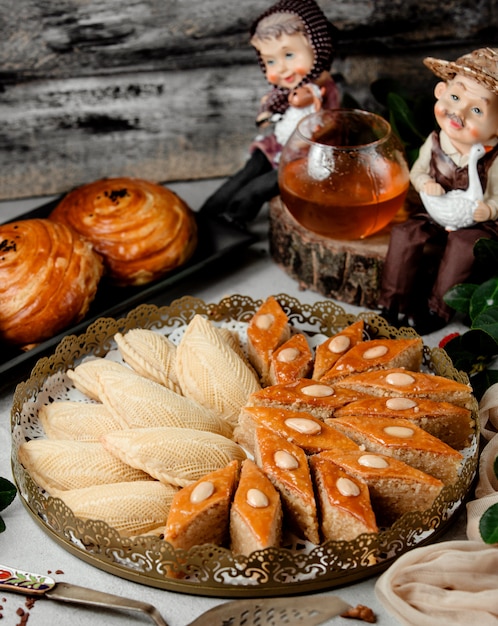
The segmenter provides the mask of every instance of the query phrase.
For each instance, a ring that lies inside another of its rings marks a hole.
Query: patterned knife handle
[[[46,592],[54,588],[56,581],[48,576],[39,575],[27,572],[4,565],[0,565],[0,590],[12,591],[29,595],[42,595]]]

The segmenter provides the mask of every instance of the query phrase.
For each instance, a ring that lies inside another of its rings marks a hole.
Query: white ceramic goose
[[[468,166],[469,184],[467,190],[452,190],[440,196],[430,195],[420,191],[420,196],[425,208],[431,217],[448,231],[470,226],[475,223],[473,214],[478,202],[483,200],[483,192],[477,170],[477,161],[486,153],[483,144],[474,144],[470,150]]]

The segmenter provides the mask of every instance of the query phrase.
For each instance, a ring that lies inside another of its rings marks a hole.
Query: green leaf
[[[498,352],[498,344],[495,339],[482,329],[471,329],[463,334],[454,338],[447,343],[444,348],[452,360],[455,367],[459,370],[463,370],[471,376],[487,366],[491,360]]]
[[[446,292],[443,298],[445,303],[457,311],[469,316],[470,305],[471,299],[478,286],[477,284],[465,283],[461,283],[455,285]]]
[[[498,277],[493,277],[480,284],[475,290],[471,298],[469,310],[470,317],[473,321],[482,313],[489,310],[490,314],[494,310],[498,311]],[[498,320],[498,314],[495,319]]]
[[[411,149],[409,148],[405,148],[406,158],[410,167],[414,164],[418,157],[419,153],[419,148],[415,148]]]
[[[410,94],[408,90],[399,80],[390,78],[381,78],[371,83],[370,88],[371,93],[384,110],[383,115],[391,125],[393,132],[398,138],[404,148],[409,167],[411,167],[418,157],[420,147],[427,137],[437,126],[435,119],[433,98],[432,94]]]
[[[402,136],[402,132],[398,128],[396,120],[392,115],[390,115],[388,120],[391,126],[393,132],[400,141],[400,143],[406,155],[408,156],[409,148],[406,139]]]
[[[492,339],[495,344],[498,344],[498,308],[494,307],[495,308],[489,308],[485,310],[472,320],[471,330],[478,330],[484,332]]]
[[[425,93],[418,96],[415,100],[413,107],[413,111],[414,117],[417,121],[417,126],[421,134],[426,138],[433,130],[437,129],[437,125],[434,113],[434,99],[433,94],[425,94]]]
[[[494,268],[498,268],[498,241],[487,238],[480,238],[474,245],[473,251],[476,262],[484,268],[489,267]]]
[[[445,347],[446,351],[458,349],[467,351],[473,354],[475,358],[479,357],[490,358],[498,354],[498,341],[486,331],[480,328],[476,329],[473,328],[459,336],[454,338],[447,343]]]
[[[408,104],[406,100],[402,97],[395,93],[389,93],[387,97],[387,102],[390,113],[391,120],[395,121],[400,138],[409,144],[416,143],[420,144],[425,140],[425,136],[419,129],[417,125],[417,121],[414,115],[413,110]]]
[[[485,543],[490,544],[498,543],[498,503],[495,503],[486,510],[479,521],[479,531],[482,538]]]
[[[6,528],[5,523],[0,515],[0,533],[4,532]]]
[[[15,497],[17,492],[16,487],[11,482],[4,478],[0,477],[0,511],[4,509],[11,504]]]

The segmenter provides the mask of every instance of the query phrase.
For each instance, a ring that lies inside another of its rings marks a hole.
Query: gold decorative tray
[[[113,338],[116,333],[139,327],[156,329],[172,338],[184,329],[196,314],[204,315],[216,324],[238,329],[245,327],[263,301],[234,294],[216,303],[209,304],[191,297],[184,297],[165,307],[141,305],[122,319],[102,318],[94,322],[83,335],[65,337],[51,356],[39,359],[28,380],[17,385],[11,413],[13,474],[23,503],[36,522],[56,541],[73,554],[99,568],[124,578],[159,588],[199,595],[225,597],[254,597],[288,595],[336,587],[380,573],[404,552],[434,540],[443,533],[462,504],[472,484],[478,463],[477,401],[473,407],[475,427],[472,444],[466,451],[461,473],[456,484],[444,488],[432,507],[425,512],[406,514],[392,526],[375,534],[365,534],[352,541],[329,541],[317,546],[297,542],[288,547],[267,549],[253,553],[248,557],[233,554],[229,549],[205,544],[187,551],[177,550],[156,536],[124,538],[108,525],[98,521],[86,521],[76,518],[61,500],[49,497],[34,482],[18,460],[18,446],[28,439],[44,436],[38,417],[38,407],[52,399],[68,399],[72,390],[72,384],[65,372],[90,355],[104,357],[116,348]],[[332,301],[321,301],[309,306],[285,294],[275,295],[286,312],[292,325],[313,339],[331,335],[362,317],[369,337],[399,338],[417,336],[411,329],[396,330],[375,314],[366,312],[358,317],[348,314]],[[424,369],[461,382],[468,382],[466,375],[456,370],[444,350],[424,346]]]

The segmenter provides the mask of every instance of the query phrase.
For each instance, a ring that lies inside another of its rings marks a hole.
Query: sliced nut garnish
[[[299,467],[299,461],[295,456],[288,452],[284,450],[277,450],[274,455],[275,464],[282,469],[295,469]]]
[[[358,462],[361,465],[365,467],[377,468],[378,469],[386,468],[390,465],[385,458],[372,454],[366,454],[359,457]]]
[[[402,438],[409,438],[414,435],[414,431],[412,428],[400,426],[388,426],[383,429],[386,434],[392,436]]]
[[[256,488],[252,488],[248,490],[246,499],[249,505],[254,508],[266,508],[269,504],[269,500],[265,493],[260,490]]]
[[[378,345],[380,346],[375,346],[368,349],[363,353],[363,358],[368,360],[378,358],[385,355],[388,351],[388,347],[384,345]]]
[[[214,492],[214,484],[210,481],[202,481],[193,489],[190,496],[190,500],[193,504],[200,503],[204,501],[210,497]]]
[[[399,410],[401,411],[416,407],[418,402],[410,398],[394,397],[395,398],[390,398],[386,400],[386,407],[392,410]]]
[[[326,397],[334,394],[334,390],[330,387],[322,384],[312,384],[302,388],[301,393],[307,396],[322,397]]]
[[[409,374],[401,372],[396,372],[390,373],[386,376],[386,382],[391,385],[398,386],[412,385],[415,381],[415,378]]]
[[[271,327],[274,322],[274,316],[271,314],[260,314],[255,317],[255,324],[259,329],[263,330],[267,330]]]
[[[320,424],[309,419],[303,418],[290,418],[285,420],[285,424],[290,428],[300,433],[307,434],[316,434],[320,433],[322,429]]]
[[[295,348],[285,348],[278,353],[277,360],[285,363],[289,363],[295,360],[299,355],[300,351]]]
[[[344,496],[358,496],[360,493],[360,488],[355,482],[348,478],[344,477],[340,477],[336,482],[337,490]]]
[[[348,336],[344,335],[339,335],[330,340],[328,346],[328,350],[335,354],[339,354],[345,351],[349,348],[351,344],[351,340]]]

